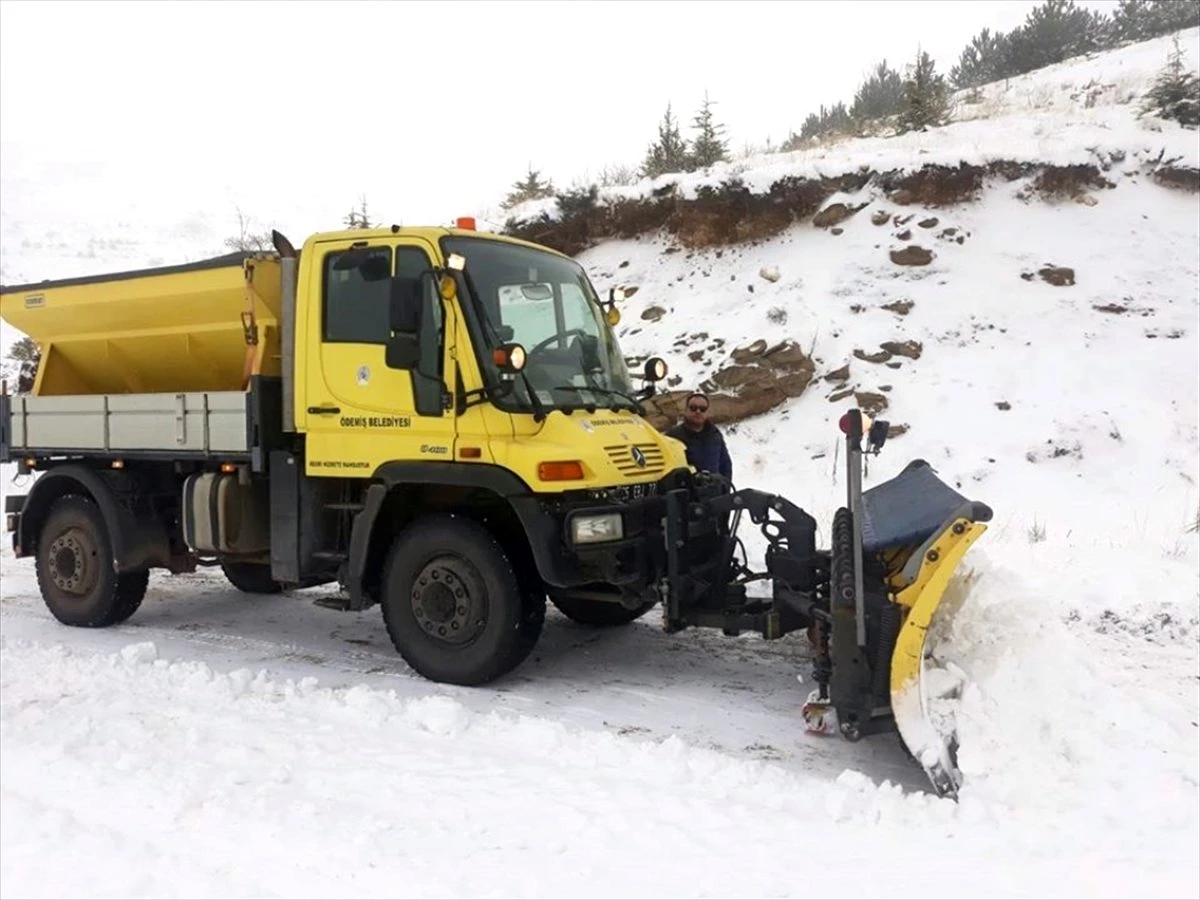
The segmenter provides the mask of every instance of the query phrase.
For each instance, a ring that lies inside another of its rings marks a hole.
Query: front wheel
[[[149,574],[146,570],[119,574],[114,570],[111,540],[98,505],[91,498],[68,494],[55,502],[38,536],[35,560],[35,573],[44,602],[54,617],[63,624],[78,627],[107,627],[122,623],[131,617],[141,605],[148,587]]]
[[[438,515],[418,520],[397,537],[389,554],[382,580],[381,607],[385,623],[396,650],[414,670],[434,682],[479,686],[511,671],[527,657],[542,632],[545,608],[544,596],[523,590],[510,561],[495,537],[477,522],[458,516]]]

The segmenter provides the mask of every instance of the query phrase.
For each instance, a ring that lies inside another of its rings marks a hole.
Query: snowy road
[[[478,714],[496,711],[554,718],[587,728],[612,729],[623,735],[658,740],[674,735],[689,743],[740,756],[774,760],[789,770],[833,778],[848,766],[914,790],[926,790],[926,781],[894,739],[853,743],[804,733],[799,711],[810,687],[808,645],[802,633],[769,643],[754,634],[734,638],[699,629],[671,636],[661,632],[656,610],[626,629],[605,630],[576,625],[549,606],[544,634],[530,659],[514,675],[485,688],[472,689],[431,683],[410,670],[392,647],[377,607],[360,613],[335,612],[313,604],[329,587],[272,597],[243,595],[229,586],[219,571],[170,578],[155,574],[143,607],[124,627],[95,632],[66,631],[47,613],[38,595],[30,564],[5,557],[1,610],[3,636],[114,652],[131,643],[151,641],[170,658],[201,659],[218,671],[267,668],[276,676],[298,680],[309,676],[332,688],[366,684],[410,699],[434,695],[452,698]]]
[[[1104,583],[1112,602],[1103,615],[1059,616],[1071,604],[1039,595],[980,553],[985,579],[973,589],[951,649],[973,678],[960,721],[968,779],[959,804],[932,798],[892,738],[851,743],[803,735],[796,713],[804,688],[793,680],[802,637],[772,643],[697,632],[667,637],[649,620],[602,634],[552,615],[536,654],[516,675],[490,688],[469,690],[431,684],[412,675],[392,651],[376,610],[353,616],[312,606],[310,590],[291,597],[248,598],[209,573],[172,581],[156,576],[146,606],[124,627],[103,631],[63,630],[41,608],[27,562],[0,558],[0,651],[3,663],[0,831],[0,893],[4,896],[186,897],[263,896],[773,897],[842,896],[1195,896],[1200,890],[1195,596],[1178,579],[1191,565],[1168,566],[1152,586],[1180,598],[1169,621],[1139,605],[1146,578]],[[1059,552],[1041,561],[1050,570],[1082,562]],[[1087,604],[1099,580],[1083,578],[1074,597]]]

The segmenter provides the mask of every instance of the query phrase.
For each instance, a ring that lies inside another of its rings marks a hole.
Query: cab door
[[[398,274],[414,278],[432,266],[432,247],[422,240],[389,238],[372,241],[345,240],[318,244],[311,277],[320,283],[320,302],[311,309],[306,373],[307,475],[369,477],[382,463],[393,460],[451,461],[454,457],[455,413],[444,389],[449,353],[446,320],[449,308],[435,290],[433,279],[424,279],[419,370],[389,369],[384,359],[389,333],[390,276]],[[367,264],[345,265],[349,250],[366,251]]]

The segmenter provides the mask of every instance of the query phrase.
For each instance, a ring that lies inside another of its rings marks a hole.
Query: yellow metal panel
[[[0,296],[0,317],[41,345],[42,358],[34,393],[40,395],[241,390],[249,369],[279,372],[280,263],[274,256],[265,256],[218,267],[162,274],[149,270],[122,278],[9,291]],[[258,327],[259,345],[248,349],[244,336],[242,313],[253,311]]]

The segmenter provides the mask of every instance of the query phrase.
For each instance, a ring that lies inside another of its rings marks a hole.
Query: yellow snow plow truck
[[[348,611],[378,605],[395,649],[414,670],[433,681],[479,686],[510,672],[527,657],[541,633],[547,600],[573,620],[595,626],[622,626],[659,607],[666,632],[701,626],[774,639],[807,628],[816,686],[803,710],[810,731],[833,729],[849,740],[889,730],[898,733],[940,794],[955,796],[959,782],[953,737],[935,730],[921,690],[925,632],[956,565],[992,515],[987,506],[961,497],[919,459],[871,490],[862,491],[862,459],[882,447],[888,426],[851,409],[844,417],[848,501],[833,519],[830,549],[817,549],[815,519],[788,500],[689,469],[681,446],[647,423],[642,405],[668,370],[662,358],[648,360],[636,388],[613,331],[623,297],[614,289],[603,299],[574,259],[534,244],[478,231],[461,219],[454,228],[388,228],[316,234],[298,250],[276,232],[273,252],[238,253],[187,265],[3,287],[0,317],[38,343],[42,355],[32,392],[0,398],[0,460],[37,475],[26,495],[7,498],[7,525],[16,557],[33,557],[42,598],[59,622],[80,628],[119,625],[139,609],[151,568],[179,574],[218,565],[235,588],[256,594],[338,582],[319,602]],[[753,572],[737,553],[742,516],[761,527],[766,540],[765,572]]]

